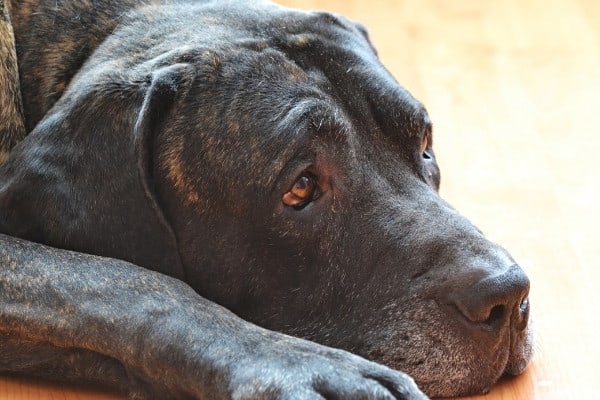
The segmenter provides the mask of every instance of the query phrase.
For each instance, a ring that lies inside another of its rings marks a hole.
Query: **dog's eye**
[[[422,139],[421,144],[420,153],[423,154],[426,150],[429,144],[429,140],[428,135],[424,135]]]
[[[296,209],[301,209],[315,199],[317,190],[317,186],[316,177],[309,173],[302,173],[296,180],[290,190],[283,195],[282,200],[285,205],[294,207]]]
[[[422,158],[428,160],[432,158],[431,153],[427,150],[430,148],[431,142],[430,144],[431,138],[429,134],[423,136],[423,138],[421,142],[420,153],[422,157]]]

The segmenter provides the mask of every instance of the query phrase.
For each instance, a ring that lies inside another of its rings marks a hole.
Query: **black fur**
[[[4,370],[39,373],[59,363],[67,378],[103,381],[99,371],[108,371],[106,383],[129,390],[131,397],[260,398],[425,398],[407,376],[332,347],[346,350],[410,374],[429,396],[452,396],[486,391],[501,375],[521,373],[532,354],[528,325],[528,280],[506,251],[491,242],[438,196],[439,171],[431,145],[431,123],[423,106],[401,87],[380,63],[364,28],[339,16],[290,10],[260,2],[170,2],[96,1],[69,2],[14,0],[11,4],[28,135],[0,170],[0,229],[30,242],[2,236],[0,311],[0,353],[5,354]],[[285,199],[301,175],[314,180],[317,189],[304,204],[290,206]],[[77,251],[55,250],[31,242]]]

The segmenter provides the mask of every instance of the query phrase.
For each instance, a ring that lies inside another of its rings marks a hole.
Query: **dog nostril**
[[[470,324],[471,329],[483,329],[487,331],[496,332],[508,326],[515,331],[522,331],[527,327],[529,311],[529,302],[528,298],[529,288],[529,280],[516,264],[503,271],[493,272],[475,282],[464,286],[460,289],[449,293],[450,302]]]
[[[491,308],[488,318],[482,323],[491,327],[496,327],[502,324],[504,320],[505,314],[505,306],[501,305],[497,305]]]

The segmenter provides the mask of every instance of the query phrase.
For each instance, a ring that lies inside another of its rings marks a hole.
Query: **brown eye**
[[[316,177],[310,174],[305,173],[296,180],[290,190],[283,195],[282,200],[284,204],[300,209],[304,207],[314,199],[317,185],[316,184]]]
[[[424,154],[429,145],[429,139],[428,135],[424,135],[424,136],[421,142],[420,154]]]
[[[426,160],[430,160],[432,157],[432,155],[429,149],[430,149],[431,145],[431,135],[429,134],[425,134],[421,142],[420,153],[422,158]]]

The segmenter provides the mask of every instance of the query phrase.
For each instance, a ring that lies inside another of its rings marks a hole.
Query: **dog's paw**
[[[393,399],[420,400],[428,398],[418,388],[412,378],[403,373],[395,371],[344,351],[323,347],[310,342],[288,343],[281,346],[275,346],[267,349],[246,360],[240,360],[231,371],[231,398],[240,400],[253,399],[301,400],[316,399]]]

